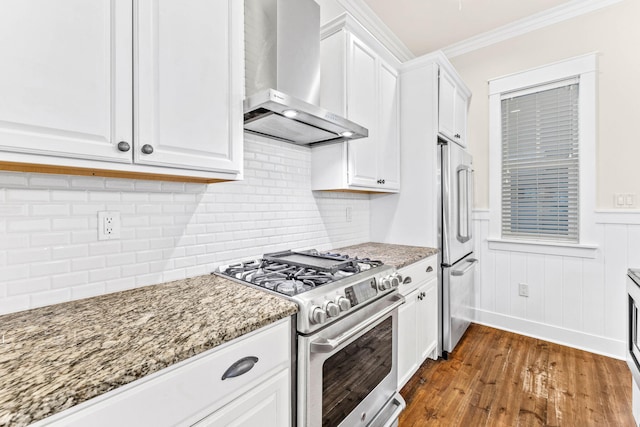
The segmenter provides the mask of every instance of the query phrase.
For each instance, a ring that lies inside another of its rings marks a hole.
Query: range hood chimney
[[[314,0],[245,0],[245,80],[246,98],[244,102],[244,129],[249,132],[300,145],[354,139],[368,136],[368,130],[340,116],[319,107],[320,79],[320,7]]]

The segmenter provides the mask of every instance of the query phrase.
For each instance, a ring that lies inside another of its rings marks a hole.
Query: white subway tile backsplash
[[[88,197],[88,192],[84,190],[70,191],[57,190],[51,192],[51,200],[55,202],[61,201],[74,202],[83,201],[87,201],[89,196]]]
[[[11,281],[28,278],[30,269],[28,264],[21,265],[13,265],[7,266],[0,268],[0,283],[5,283]]]
[[[70,212],[70,206],[65,204],[36,204],[32,206],[32,215],[37,216],[68,216]]]
[[[134,278],[139,275],[145,274],[149,272],[149,264],[141,264],[135,263],[137,264],[126,265],[121,267],[121,271],[122,277],[127,278]],[[135,262],[135,254],[130,254],[134,259]],[[132,282],[133,283],[136,281]]]
[[[105,282],[105,289],[107,293],[123,291],[137,287],[136,286],[135,277],[131,276],[133,277],[128,277],[121,279],[112,280]]]
[[[40,262],[31,264],[31,277],[48,276],[58,274],[67,273],[70,271],[71,261],[69,260],[57,260],[59,261]]]
[[[76,299],[89,298],[89,297],[98,296],[106,293],[106,287],[104,283],[95,283],[95,284],[76,286],[71,287],[71,298],[75,300]]]
[[[97,229],[93,229],[91,230],[77,230],[71,231],[71,242],[75,244],[86,243],[92,242],[97,240]]]
[[[50,175],[32,174],[28,179],[29,187],[44,187],[48,189],[55,188],[68,188],[70,185],[70,180],[69,176],[63,175]]]
[[[51,249],[44,247],[46,248],[34,248],[22,250],[12,250],[7,253],[7,258],[6,262],[10,265],[27,264],[37,263],[51,259]]]
[[[20,295],[32,295],[47,291],[51,288],[51,281],[50,277],[42,277],[40,278],[12,281],[11,281],[6,284],[7,295],[8,297]]]
[[[119,202],[121,199],[121,194],[118,192],[96,191],[89,193],[89,201],[94,202]]]
[[[25,174],[18,174],[10,172],[6,172],[2,171],[0,174],[0,186],[5,187],[28,187],[28,179],[29,175]]]
[[[30,305],[34,307],[38,307],[42,306],[55,304],[71,300],[71,288],[63,288],[65,289],[52,290],[50,291],[34,293],[30,295]]]
[[[105,184],[105,188],[110,190],[114,190],[131,191],[135,190],[135,182],[130,180],[124,179],[106,179]]]
[[[89,282],[93,283],[110,280],[117,279],[121,277],[121,271],[120,267],[113,267],[109,268],[105,268],[89,271]]]
[[[56,218],[52,219],[52,231],[67,230],[81,230],[89,228],[89,222],[88,218],[80,217],[72,217],[68,218]]]
[[[106,178],[96,177],[71,177],[71,188],[90,189],[96,190],[99,189],[104,189],[105,187]]]
[[[5,233],[5,234],[0,241],[0,250],[6,251],[7,250],[14,249],[27,248],[29,245],[29,241],[24,236],[20,235],[14,235]]]
[[[64,246],[54,246],[52,249],[52,259],[56,260],[65,259],[70,259],[87,257],[89,253],[89,247],[86,245],[66,245]]]
[[[51,278],[51,285],[53,289],[65,288],[72,287],[72,289],[84,285],[89,282],[89,273],[85,271],[56,275]]]
[[[28,216],[29,210],[29,206],[26,204],[22,204],[12,203],[10,204],[6,204],[0,205],[0,216],[5,217],[9,217],[14,216],[23,217]]]
[[[310,188],[310,150],[305,147],[246,138],[244,181],[208,185],[92,177],[80,177],[0,172],[0,248],[4,250],[0,261],[0,314],[51,303],[80,298],[209,273],[218,265],[281,250],[311,248],[325,249],[369,241],[369,195],[359,194],[312,192]],[[113,210],[121,213],[121,240],[97,241],[97,211]],[[351,207],[353,221],[347,224],[344,213],[346,206]]]
[[[93,243],[89,244],[89,253],[91,256],[102,255],[120,254],[121,250],[122,242],[115,240],[110,241],[100,241]]]
[[[73,259],[71,263],[71,267],[72,271],[91,271],[104,268],[106,263],[105,257],[101,256],[92,256],[94,257],[89,257],[77,259]]]
[[[10,313],[25,310],[30,308],[35,307],[30,304],[30,299],[29,295],[20,295],[18,296],[7,296],[0,299],[0,313]]]
[[[6,220],[6,228],[9,233],[15,232],[16,233],[32,233],[46,231],[50,231],[51,227],[51,221],[48,219],[10,219]]]

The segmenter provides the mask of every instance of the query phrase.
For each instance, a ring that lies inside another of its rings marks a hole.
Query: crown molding
[[[414,58],[415,56],[407,47],[371,9],[363,0],[336,0],[342,7],[358,21],[401,62],[404,62]]]
[[[564,4],[530,16],[487,32],[478,35],[448,46],[442,49],[444,53],[449,59],[493,44],[501,42],[514,37],[588,13],[600,9],[613,5],[623,0],[574,0]]]

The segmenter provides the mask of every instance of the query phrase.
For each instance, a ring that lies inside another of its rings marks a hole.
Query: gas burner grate
[[[223,274],[285,295],[292,296],[308,291],[312,289],[379,266],[384,263],[366,258],[351,258],[345,255],[330,253],[321,253],[315,250],[303,252],[293,252],[289,251],[266,255],[263,259],[243,262],[220,268],[219,272]],[[309,261],[313,265],[304,265],[305,260]]]

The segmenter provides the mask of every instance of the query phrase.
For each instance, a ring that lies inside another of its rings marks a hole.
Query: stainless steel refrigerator
[[[473,302],[475,269],[477,262],[473,252],[474,246],[472,227],[473,177],[472,156],[462,147],[456,143],[439,137],[438,164],[438,178],[440,186],[439,199],[439,228],[438,226],[440,257],[440,308],[441,316],[440,347],[443,358],[447,359],[470,324]]]

